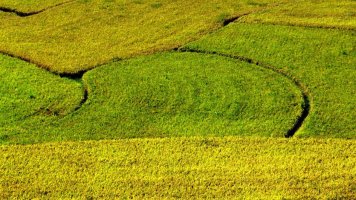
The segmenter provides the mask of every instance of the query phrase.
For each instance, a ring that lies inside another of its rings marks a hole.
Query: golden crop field
[[[64,199],[68,198],[81,199],[144,199],[148,198],[159,199],[207,199],[215,198],[223,199],[356,199],[356,157],[354,153],[356,149],[356,140],[332,139],[293,139],[224,137],[220,138],[203,137],[179,138],[143,139],[129,139],[113,141],[96,141],[52,143],[28,145],[13,145],[0,147],[0,199],[13,198],[27,199],[36,198]]]
[[[356,199],[356,94],[356,0],[346,0],[162,0],[0,0],[0,199]]]

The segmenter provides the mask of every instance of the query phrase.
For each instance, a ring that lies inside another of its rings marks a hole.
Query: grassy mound
[[[7,142],[23,143],[45,141],[77,140],[86,139],[105,139],[129,137],[152,137],[206,135],[250,135],[273,136],[281,137],[292,127],[301,111],[301,94],[297,87],[288,79],[272,71],[250,64],[219,56],[190,53],[164,53],[150,56],[146,56],[119,62],[114,62],[91,71],[84,75],[83,80],[90,97],[81,109],[62,118],[54,119],[48,119],[46,123],[35,118],[30,118],[8,125],[17,127],[19,122],[26,131],[7,137]]]
[[[247,137],[243,138],[234,137],[216,138],[183,138],[145,139],[134,139],[111,141],[72,142],[13,146],[0,146],[0,199],[17,198],[23,199],[42,198],[68,198],[91,199],[136,198],[140,199],[151,198],[157,199],[170,198],[238,199],[242,198],[265,199],[355,199],[356,163],[356,140],[322,139],[299,139],[295,140],[256,138]]]
[[[311,98],[311,113],[303,127],[303,131],[298,133],[302,136],[344,137],[351,138],[355,138],[356,125],[354,121],[356,114],[354,111],[354,102],[356,102],[356,97],[354,93],[356,85],[356,72],[355,67],[356,59],[355,38],[355,31],[328,30],[315,28],[306,28],[285,26],[238,24],[232,24],[224,29],[208,36],[187,46],[187,48],[208,51],[214,51],[234,55],[238,55],[248,57],[277,67],[285,71],[298,79],[308,87]]]
[[[0,55],[0,138],[6,140],[12,129],[19,131],[29,131],[27,130],[22,130],[21,123],[29,119],[36,118],[39,124],[42,121],[55,116],[62,117],[74,111],[79,105],[82,99],[83,91],[81,84],[72,80],[61,78],[39,68],[38,67],[17,59],[2,55]],[[11,124],[12,128],[5,128]]]

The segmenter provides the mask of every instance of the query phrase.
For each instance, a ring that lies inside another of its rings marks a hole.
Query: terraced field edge
[[[184,47],[175,50],[181,52],[187,52],[203,54],[219,55],[220,56],[231,58],[241,61],[256,65],[275,72],[287,78],[293,82],[299,89],[302,95],[303,101],[302,107],[302,111],[300,115],[296,120],[293,126],[289,129],[285,135],[286,139],[294,136],[296,132],[298,132],[302,126],[304,121],[305,121],[308,116],[310,111],[310,107],[311,99],[307,87],[299,80],[297,78],[278,68],[246,57],[236,55],[232,55],[211,51],[197,50]]]
[[[38,14],[53,8],[76,1],[77,0],[71,0],[67,1],[53,5],[43,9],[37,11],[27,12],[23,12],[13,8],[5,7],[0,7],[0,12],[12,13],[20,17],[26,17]]]

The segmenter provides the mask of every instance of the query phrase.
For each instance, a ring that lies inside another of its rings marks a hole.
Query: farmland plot
[[[339,30],[328,30],[316,28],[308,28],[270,25],[242,24],[232,24],[222,30],[203,38],[199,41],[189,44],[185,49],[210,52],[214,52],[231,55],[237,55],[250,58],[256,61],[266,63],[286,72],[300,81],[305,84],[310,96],[311,106],[310,115],[298,136],[344,137],[347,138],[355,138],[356,125],[355,120],[356,116],[355,107],[356,98],[355,94],[356,86],[356,48],[355,31]]]
[[[191,53],[166,53],[111,63],[93,70],[84,75],[83,82],[89,97],[80,109],[65,116],[46,120],[46,123],[37,119],[38,114],[25,120],[21,119],[7,126],[14,127],[20,126],[26,130],[20,133],[14,133],[7,136],[4,142],[17,143],[28,143],[53,140],[59,141],[64,140],[103,139],[135,137],[153,137],[207,135],[253,135],[283,137],[293,125],[301,112],[302,106],[302,99],[300,91],[289,79],[274,72],[255,65],[220,56]]]
[[[355,0],[264,0],[214,1],[122,0],[27,0],[0,0],[0,199],[28,199],[41,198],[48,199],[147,198],[286,199],[356,199],[355,119],[356,63]]]
[[[91,69],[112,59],[125,58],[172,49],[194,40],[222,26],[224,19],[235,16],[239,16],[254,11],[264,9],[271,4],[278,2],[270,0],[259,0],[257,5],[247,0],[239,1],[208,1],[203,0],[189,1],[185,0],[173,1],[167,0],[157,1],[153,0],[141,1],[128,1],[118,0],[112,1],[98,0],[83,1],[79,0],[29,17],[22,18],[18,16],[0,12],[0,51],[33,61],[40,66],[56,73],[75,73]]]
[[[74,0],[28,0],[24,1],[14,0],[0,0],[0,10],[3,11],[15,13],[21,13],[25,15],[23,16],[36,14],[43,11],[47,9],[49,9],[66,4],[72,2],[76,1]]]
[[[356,167],[356,159],[355,155],[356,147],[355,140],[333,139],[290,139],[254,137],[221,137],[217,138],[203,137],[178,138],[128,139],[113,141],[96,141],[52,143],[29,145],[18,145],[0,146],[0,198],[23,198],[27,199],[38,198],[77,198],[82,199],[95,198],[133,198],[144,199],[149,198],[160,199],[164,198],[175,199],[179,198],[188,199],[196,198],[201,199],[247,199],[355,199]]]

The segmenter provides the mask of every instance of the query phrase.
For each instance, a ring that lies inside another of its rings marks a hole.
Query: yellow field
[[[0,146],[0,199],[13,198],[77,198],[81,199],[102,198],[156,198],[206,198],[241,199],[249,198],[254,199],[307,199],[311,198],[324,199],[356,199],[356,140],[326,139],[282,139],[226,137],[222,138],[195,138],[133,139],[110,141],[97,141],[54,143],[40,144],[21,146]]]

